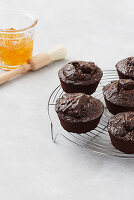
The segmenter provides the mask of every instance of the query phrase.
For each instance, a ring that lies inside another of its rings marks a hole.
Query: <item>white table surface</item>
[[[134,27],[133,23],[134,15],[134,1],[112,0],[110,1],[104,0],[34,0],[2,0],[0,10],[7,9],[16,9],[29,11],[39,17],[39,23],[36,28],[35,47],[34,53],[38,53],[43,52],[58,44],[63,44],[68,50],[68,55],[67,60],[51,64],[51,65],[33,73],[29,73],[21,78],[17,78],[0,87],[0,199],[3,200],[87,200],[119,200],[132,200],[134,192],[133,186],[134,182],[134,160],[124,160],[105,157],[97,155],[81,149],[71,144],[64,142],[59,142],[55,144],[51,141],[49,121],[47,114],[47,102],[50,95],[53,90],[59,83],[57,73],[61,66],[67,62],[73,60],[90,60],[94,62],[103,69],[113,69],[117,61],[128,56],[134,56]]]

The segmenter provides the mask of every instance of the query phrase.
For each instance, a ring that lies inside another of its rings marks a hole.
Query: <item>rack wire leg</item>
[[[51,121],[51,133],[52,141],[55,142],[56,142],[56,139],[58,135],[57,134],[54,138],[53,125]]]

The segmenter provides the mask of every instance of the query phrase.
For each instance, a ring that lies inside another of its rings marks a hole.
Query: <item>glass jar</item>
[[[5,70],[11,70],[16,68],[28,61],[32,56],[33,49],[33,45],[34,29],[38,21],[33,15],[25,13],[17,12],[10,12],[6,13],[0,13],[0,68],[4,69]]]

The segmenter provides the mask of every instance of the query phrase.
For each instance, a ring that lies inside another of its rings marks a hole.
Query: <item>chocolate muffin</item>
[[[103,103],[99,100],[89,95],[87,95],[83,93],[67,93],[69,94],[64,94],[61,98],[57,99],[55,107],[55,109],[58,115],[61,124],[64,129],[70,132],[79,133],[85,133],[95,129],[98,124],[103,113],[104,109]]]
[[[129,57],[127,58],[122,60],[117,63],[116,66],[115,66],[119,76],[119,78],[124,79],[130,79],[134,80],[134,57]]]
[[[119,79],[121,80],[113,81],[105,86],[103,88],[103,93],[106,104],[108,109],[112,114],[116,114],[120,112],[134,111],[134,81],[130,79]]]
[[[111,140],[111,142],[115,148],[125,153],[129,154],[134,153],[134,112],[124,112],[116,115],[109,120],[108,126],[108,130]]]
[[[90,94],[94,93],[102,77],[103,73],[101,69],[92,62],[78,61],[74,61],[69,63],[64,66],[59,70],[58,74],[63,90],[67,93],[81,93]]]

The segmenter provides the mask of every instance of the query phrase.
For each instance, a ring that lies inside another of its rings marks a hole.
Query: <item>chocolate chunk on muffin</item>
[[[134,111],[134,81],[130,79],[119,79],[121,80],[113,81],[110,83],[103,87],[103,93],[106,104],[106,105],[108,109],[112,114],[116,114],[120,112]]]
[[[92,62],[78,61],[74,61],[69,63],[64,66],[59,70],[58,74],[63,90],[67,93],[81,93],[90,94],[94,93],[102,77],[103,73],[101,69],[96,65]]]
[[[66,130],[70,132],[79,133],[85,133],[95,129],[98,124],[103,113],[104,109],[103,103],[99,100],[89,95],[82,93],[66,93],[68,94],[64,94],[61,98],[57,99],[55,107],[55,109],[57,113],[62,127]]]
[[[112,145],[117,149],[125,153],[132,154],[130,153],[134,153],[134,112],[124,112],[116,115],[109,120],[108,126],[108,130],[111,140]]]
[[[129,57],[127,58],[122,60],[117,63],[116,66],[115,66],[118,73],[120,79],[130,79],[134,80],[134,57]]]

